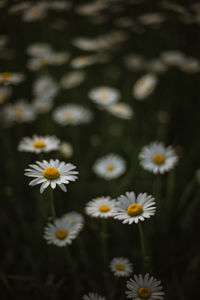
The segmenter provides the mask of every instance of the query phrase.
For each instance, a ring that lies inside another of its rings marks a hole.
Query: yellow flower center
[[[3,72],[2,75],[2,79],[5,80],[9,79],[11,75],[11,73],[7,72]]]
[[[99,211],[104,212],[106,212],[110,210],[110,206],[106,205],[103,205],[99,206]]]
[[[56,233],[56,236],[57,238],[62,240],[63,239],[66,237],[67,237],[68,233],[67,230],[63,229],[59,229]]]
[[[69,112],[66,112],[65,115],[65,119],[67,120],[71,120],[73,118],[73,114]]]
[[[46,146],[47,145],[43,142],[45,141],[39,140],[38,140],[34,142],[33,146],[36,148],[42,148]]]
[[[152,158],[153,162],[157,164],[161,164],[164,163],[165,160],[165,156],[164,155],[160,153],[155,153],[157,154],[154,154]]]
[[[20,117],[22,117],[24,112],[24,111],[22,107],[17,106],[15,107],[14,108],[13,112],[15,116]]]
[[[109,97],[109,93],[105,91],[101,91],[99,95],[101,99],[105,100]]]
[[[113,164],[109,164],[107,165],[106,166],[106,170],[109,171],[113,171],[115,167]]]
[[[143,299],[148,299],[150,297],[151,293],[150,289],[146,287],[142,287],[138,289],[138,296]]]
[[[59,171],[54,167],[47,167],[43,172],[44,177],[48,179],[55,179],[59,177],[60,175]]]
[[[117,113],[123,113],[124,111],[124,106],[120,104],[119,104],[114,107],[114,108]]]
[[[127,209],[127,213],[131,216],[136,216],[142,213],[143,211],[143,209],[141,205],[136,203],[129,205]]]
[[[116,270],[121,271],[125,270],[125,266],[122,264],[117,264],[116,265],[115,264]]]

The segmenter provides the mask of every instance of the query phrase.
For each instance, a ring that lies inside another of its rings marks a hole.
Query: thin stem
[[[107,272],[108,264],[108,259],[107,242],[107,236],[108,238],[107,234],[106,225],[106,220],[102,218],[102,230],[101,234],[102,248],[104,264],[104,276],[105,286],[108,290],[108,270]]]
[[[113,285],[111,290],[111,294],[110,295],[109,300],[113,300],[116,293],[117,283],[118,283],[118,279],[116,276],[114,279]]]
[[[138,223],[138,227],[140,239],[141,251],[142,251],[143,263],[145,260],[145,255],[146,257],[145,252],[145,244],[144,235],[142,227],[140,223]]]
[[[66,249],[67,263],[69,267],[69,273],[71,274],[73,283],[73,289],[75,298],[76,300],[80,291],[80,285],[78,281],[77,283],[78,279],[76,275],[76,272],[74,262],[72,257],[71,254],[70,250],[68,246],[66,246],[65,249]]]
[[[53,191],[50,187],[49,190],[50,205],[51,215],[54,220],[56,217],[56,213],[54,203]]]

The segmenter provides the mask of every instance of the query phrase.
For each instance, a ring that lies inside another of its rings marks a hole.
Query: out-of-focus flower
[[[184,54],[179,51],[175,50],[170,50],[166,51],[163,51],[161,54],[161,58],[164,62],[165,63],[170,66],[180,66],[184,63],[185,59],[185,58]]]
[[[64,89],[68,89],[73,88],[77,86],[83,82],[86,76],[86,73],[82,71],[72,71],[64,75],[61,79],[60,83],[62,88]]]
[[[10,96],[12,92],[12,88],[11,87],[3,86],[1,87],[0,88],[0,104],[3,104]]]
[[[49,56],[53,51],[52,47],[51,46],[51,45],[44,43],[35,43],[30,45],[29,45],[27,49],[27,53],[32,56],[35,57],[42,57]]]
[[[75,212],[69,212],[67,213],[62,216],[62,220],[70,224],[71,225],[76,229],[77,233],[78,233],[83,229],[84,223],[84,218],[82,214]]]
[[[111,199],[108,195],[107,197],[99,197],[95,199],[92,200],[86,204],[86,208],[85,209],[87,214],[92,217],[99,218],[106,218],[114,216],[115,208],[116,201]]]
[[[24,137],[18,146],[18,150],[22,152],[36,152],[34,153],[49,152],[54,150],[58,150],[59,148],[60,141],[54,136],[42,136],[34,135],[32,138],[28,137]]]
[[[43,162],[36,161],[36,164],[32,164],[28,165],[32,168],[26,169],[25,170],[25,175],[29,177],[36,177],[29,184],[29,185],[34,186],[38,184],[41,184],[40,189],[40,193],[44,193],[43,192],[49,185],[53,189],[55,189],[57,184],[64,192],[68,192],[65,186],[67,183],[68,185],[70,181],[76,181],[78,172],[73,170],[77,167],[70,163],[65,164],[65,162],[57,160],[52,160],[52,158],[49,162],[45,160],[41,161]]]
[[[49,99],[45,99],[35,98],[37,99],[33,99],[32,104],[33,107],[35,108],[36,112],[40,114],[41,113],[46,113],[50,111],[52,109],[53,105],[53,101]]]
[[[98,0],[92,3],[91,2],[87,3],[77,6],[75,10],[77,14],[83,15],[86,16],[90,16],[95,15],[101,11],[105,8],[107,7],[108,3],[104,1],[103,2]]]
[[[129,54],[124,57],[124,62],[127,68],[128,69],[132,71],[139,71],[143,69],[145,65],[145,60],[143,56],[136,54]]]
[[[23,16],[22,15],[22,20],[25,22],[32,22],[44,19],[46,17],[47,9],[45,3],[46,2],[41,2],[43,3],[39,3],[32,5],[25,10]]]
[[[45,76],[41,76],[34,82],[33,87],[33,92],[36,98],[47,100],[50,100],[54,98],[58,91],[58,87],[56,82],[50,77],[46,75]]]
[[[133,94],[134,98],[138,100],[142,100],[149,96],[152,93],[156,86],[158,81],[156,77],[152,74],[147,74],[137,80],[133,87]]]
[[[88,295],[84,295],[82,299],[85,300],[106,300],[106,298],[101,296],[96,293],[89,293]]]
[[[114,216],[114,218],[120,220],[124,224],[129,223],[127,224],[138,223],[139,221],[143,221],[147,218],[149,218],[155,214],[156,207],[155,206],[155,200],[151,195],[147,195],[147,193],[141,193],[136,197],[134,192],[126,192],[126,194],[119,197],[118,196],[118,201],[116,204],[116,212]]]
[[[58,123],[63,126],[68,125],[78,125],[84,123],[88,123],[91,121],[92,117],[92,116],[91,112],[87,109],[77,104],[67,104],[56,108],[54,112],[53,113],[53,119]]]
[[[153,277],[151,277],[147,272],[144,277],[140,274],[138,275],[140,276],[134,275],[134,280],[132,279],[128,280],[126,285],[128,289],[126,292],[127,297],[132,299],[133,300],[141,300],[145,299],[154,300],[163,300],[164,298],[164,294],[165,294],[162,290],[161,281],[159,281]]]
[[[93,88],[93,89],[89,91],[88,96],[91,100],[97,104],[99,104],[103,106],[105,106],[109,105],[118,101],[120,97],[120,94],[118,90],[114,88],[110,87],[102,86],[103,87],[99,87]]]
[[[123,174],[125,172],[126,168],[126,164],[123,158],[122,158],[118,155],[114,154],[110,154],[106,156],[98,159],[97,160],[93,167],[93,171],[100,177],[105,178],[103,179],[110,180],[116,178],[117,178]]]
[[[174,167],[178,161],[178,158],[175,152],[171,146],[165,147],[162,143],[154,142],[149,145],[144,147],[143,147],[139,155],[141,165],[144,169],[154,173],[155,174],[161,173],[162,174],[168,171]]]
[[[132,265],[128,259],[123,257],[116,257],[118,258],[113,258],[111,262],[110,263],[110,269],[114,274],[117,277],[126,277],[131,276],[129,275],[133,272],[133,268]]]
[[[124,103],[120,102],[122,103],[114,103],[110,105],[107,107],[107,111],[111,113],[113,115],[119,118],[126,119],[131,119],[133,116],[133,110],[128,104]]]
[[[83,68],[94,64],[98,61],[96,55],[86,55],[88,56],[84,55],[86,56],[79,56],[72,59],[70,63],[70,66],[75,69]]]
[[[72,240],[76,238],[78,233],[78,228],[69,223],[62,219],[55,219],[53,223],[48,223],[44,230],[44,234],[43,236],[45,240],[46,240],[48,244],[52,244],[59,247],[63,247],[67,245],[72,243]]]
[[[0,83],[6,85],[12,84],[16,85],[23,81],[25,77],[24,76],[22,73],[8,72],[2,72],[4,73],[0,73]]]
[[[183,72],[188,73],[195,73],[200,71],[200,64],[198,60],[194,58],[190,57],[192,58],[186,58],[182,65],[179,66],[179,67]]]
[[[146,65],[146,69],[151,73],[163,73],[167,71],[168,69],[168,67],[164,64],[165,63],[161,61],[163,60],[157,59],[152,59],[148,61]]]
[[[147,14],[140,15],[138,18],[138,19],[142,24],[147,25],[151,25],[163,23],[166,19],[165,16],[160,13],[145,13]]]
[[[73,148],[71,144],[66,142],[62,142],[59,149],[61,154],[62,154],[64,157],[69,158],[73,155]]]

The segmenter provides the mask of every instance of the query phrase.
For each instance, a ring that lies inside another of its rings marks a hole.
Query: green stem
[[[69,268],[69,272],[72,277],[73,289],[74,299],[77,299],[78,297],[78,295],[80,291],[80,285],[78,281],[78,279],[76,275],[75,266],[69,249],[67,245],[65,249],[66,249],[67,263]]]
[[[105,286],[108,291],[109,282],[107,281],[109,281],[108,270],[108,259],[107,242],[107,236],[108,238],[107,234],[106,225],[106,220],[102,218],[102,230],[101,234],[102,248],[103,255],[104,267],[104,273],[103,271],[104,276]]]
[[[53,191],[50,186],[49,190],[49,194],[50,204],[51,216],[54,220],[56,217],[56,213],[54,203]]]
[[[116,291],[118,280],[117,276],[116,278],[115,276],[114,280],[110,295],[109,300],[113,300],[115,295],[116,295]]]
[[[145,262],[145,256],[146,258],[145,251],[145,244],[144,235],[142,227],[140,223],[138,223],[138,227],[140,239],[141,251],[142,251],[143,263]]]

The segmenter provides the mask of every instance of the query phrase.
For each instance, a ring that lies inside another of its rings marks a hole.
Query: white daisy
[[[99,218],[105,218],[112,217],[115,211],[115,207],[116,201],[111,199],[108,195],[107,197],[99,197],[95,199],[92,200],[86,204],[86,208],[85,209],[87,214],[92,217]]]
[[[34,5],[33,6],[32,4],[30,8],[26,9],[22,17],[22,20],[26,22],[31,22],[40,20],[46,17],[46,14],[47,10],[44,4],[43,3],[39,3]]]
[[[54,150],[58,150],[59,148],[60,141],[55,137],[53,136],[42,136],[34,135],[32,138],[28,137],[24,137],[18,146],[18,150],[22,152],[24,151],[27,152],[36,152],[34,153],[49,152]]]
[[[112,104],[118,101],[120,97],[120,94],[118,90],[114,88],[103,86],[105,87],[100,87],[94,88],[91,90],[90,90],[88,95],[91,100],[96,103],[104,106]]]
[[[168,67],[159,59],[152,59],[148,61],[146,67],[149,72],[156,73],[163,73],[167,71],[168,69]]]
[[[106,298],[101,296],[96,293],[89,293],[88,295],[84,295],[82,299],[85,300],[106,300]]]
[[[52,223],[48,223],[44,230],[44,237],[48,244],[52,244],[57,246],[62,247],[72,243],[72,240],[76,238],[77,236],[77,228],[76,228],[72,225],[71,225],[67,222],[61,219],[57,219]]]
[[[81,71],[72,71],[66,74],[61,78],[61,82],[60,83],[62,88],[64,89],[68,89],[73,88],[77,86],[85,79],[86,75],[86,73]]]
[[[28,60],[27,65],[28,69],[32,70],[33,71],[37,71],[50,64],[51,56],[50,54],[48,58],[47,56],[45,57],[34,57]]]
[[[134,274],[134,280],[132,279],[128,280],[126,285],[129,290],[130,291],[126,291],[126,293],[127,297],[132,299],[133,300],[138,300],[142,299],[151,300],[162,300],[165,293],[162,290],[161,281],[159,281],[153,277],[151,277],[147,272],[144,277],[140,274],[138,276]]]
[[[36,98],[45,99],[50,100],[54,98],[58,91],[58,87],[56,83],[51,77],[47,76],[41,76],[34,82],[33,87],[33,91]]]
[[[127,258],[120,257],[118,258],[113,258],[111,262],[110,263],[110,268],[112,272],[113,272],[115,276],[120,277],[128,277],[133,272],[133,268],[131,263],[130,262]]]
[[[91,112],[87,109],[77,104],[66,104],[55,109],[55,110],[53,113],[53,119],[58,123],[63,126],[66,125],[78,125],[84,123],[88,123],[91,121],[92,117],[92,116]]]
[[[86,67],[95,63],[96,63],[97,59],[98,58],[94,55],[88,55],[84,56],[79,56],[71,60],[70,65],[73,68],[77,69]]]
[[[192,58],[189,58],[185,59],[184,63],[181,66],[180,64],[180,68],[183,72],[188,73],[195,73],[200,71],[200,64],[198,60],[194,58],[190,57]]]
[[[70,158],[73,154],[73,149],[72,144],[66,142],[62,142],[59,149],[61,154],[65,157],[68,158]]]
[[[27,53],[32,56],[37,57],[45,57],[50,55],[48,54],[51,54],[53,50],[51,46],[51,45],[43,43],[36,43],[29,45],[27,49]]]
[[[49,64],[52,65],[61,65],[67,62],[68,61],[70,56],[69,53],[63,51],[61,52],[55,52],[51,53],[50,60]]]
[[[184,54],[179,51],[175,50],[169,50],[167,51],[163,51],[161,54],[161,58],[164,62],[165,63],[168,65],[173,66],[179,66],[183,64],[185,60],[185,58]]]
[[[144,221],[146,217],[147,218],[150,218],[153,214],[154,216],[156,208],[154,199],[155,200],[151,195],[147,195],[147,193],[141,193],[136,197],[134,192],[126,192],[126,194],[119,197],[118,196],[118,201],[116,204],[116,212],[114,216],[115,219],[121,220],[123,224],[132,224],[133,222],[137,223],[140,221]]]
[[[123,158],[122,158],[118,155],[112,154],[110,154],[106,156],[98,159],[95,163],[93,167],[93,171],[100,177],[105,178],[103,179],[110,180],[116,178],[117,178],[125,172],[126,168],[126,164]]]
[[[143,148],[139,155],[141,165],[144,169],[154,173],[155,174],[161,173],[162,174],[168,171],[173,168],[178,161],[178,158],[171,146],[165,147],[162,143],[154,142],[149,145],[144,147]]]
[[[122,103],[116,103],[112,104],[107,107],[107,111],[111,113],[113,115],[120,118],[125,119],[131,119],[133,115],[133,111],[131,107],[128,104],[124,103],[120,102]]]
[[[141,77],[141,78],[137,80],[133,87],[133,96],[138,100],[142,100],[147,97],[152,93],[155,88],[157,84],[157,79],[154,75],[150,74],[147,74]]]
[[[18,84],[23,81],[25,76],[21,73],[9,72],[2,72],[4,73],[0,73],[0,83],[5,84],[3,85],[14,84]]]
[[[9,97],[10,96],[12,92],[12,88],[7,86],[3,86],[1,87],[0,88],[0,104],[4,103]]]
[[[36,177],[28,184],[32,186],[39,184],[41,184],[40,189],[40,193],[44,193],[43,192],[49,185],[53,189],[55,189],[57,184],[65,193],[67,190],[64,184],[68,184],[71,181],[75,181],[77,178],[76,174],[78,174],[78,172],[73,170],[76,168],[73,164],[69,163],[66,164],[65,162],[51,159],[49,162],[45,160],[41,161],[43,162],[36,161],[36,164],[32,164],[28,165],[32,168],[26,169],[25,170],[25,175],[29,177]]]
[[[152,12],[154,13],[147,13],[139,16],[138,18],[141,23],[145,25],[159,24],[165,21],[166,20],[165,16],[160,13],[156,13]]]
[[[36,117],[36,113],[35,110],[32,105],[28,103],[24,100],[18,100],[16,103],[12,104],[10,104],[10,103],[4,106],[2,110],[2,116],[4,120],[7,125],[11,125],[14,122],[19,122],[17,123],[25,122],[29,122],[33,121]]]
[[[79,214],[81,213],[74,212],[70,212],[68,213],[67,213],[62,216],[62,220],[69,223],[70,224],[76,228],[77,232],[81,231],[84,225],[84,220],[83,215]]]
[[[44,99],[40,98],[36,98],[32,100],[32,105],[35,109],[37,113],[45,113],[49,112],[52,108],[53,107],[53,103],[52,99]]]

